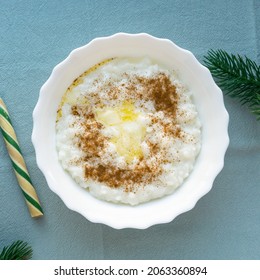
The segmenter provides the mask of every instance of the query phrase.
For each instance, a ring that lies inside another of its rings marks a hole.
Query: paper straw
[[[30,213],[32,217],[39,217],[43,215],[43,213],[38,197],[34,188],[31,181],[29,174],[18,143],[16,135],[14,130],[6,107],[2,99],[0,97],[0,123],[1,129],[8,152],[11,159],[14,170],[19,184],[21,188],[23,194]]]

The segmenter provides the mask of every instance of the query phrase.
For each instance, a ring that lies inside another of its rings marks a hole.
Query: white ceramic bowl
[[[143,229],[153,225],[170,222],[178,215],[193,208],[198,200],[208,192],[212,187],[214,179],[224,166],[224,156],[229,143],[228,132],[228,114],[224,107],[222,91],[215,84],[209,70],[200,64],[192,53],[177,46],[169,40],[156,38],[146,34],[131,34],[119,33],[112,36],[95,39],[88,44],[72,51],[66,59],[55,67],[49,78],[41,89],[39,99],[33,113],[33,128],[32,139],[36,153],[37,164],[45,176],[50,189],[62,199],[68,208],[78,212],[92,222],[102,223],[115,228],[136,228]],[[76,184],[69,174],[64,171],[58,160],[55,145],[55,128],[56,112],[62,96],[73,80],[93,65],[104,60],[116,56],[149,56],[178,71],[182,79],[194,93],[194,101],[197,107],[202,124],[202,147],[193,171],[183,185],[176,190],[173,194],[156,200],[135,206],[119,205],[98,200]]]

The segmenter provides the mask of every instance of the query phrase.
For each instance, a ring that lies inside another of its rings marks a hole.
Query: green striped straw
[[[0,97],[0,123],[1,129],[8,152],[11,159],[14,170],[19,184],[21,188],[23,194],[30,213],[32,217],[39,217],[43,215],[43,211],[40,204],[38,197],[34,188],[31,181],[26,165],[22,155],[16,135],[14,130],[6,107],[2,99]]]

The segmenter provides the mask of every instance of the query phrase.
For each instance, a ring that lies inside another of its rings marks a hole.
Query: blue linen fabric
[[[57,195],[50,191],[43,175],[36,165],[35,152],[31,142],[32,124],[32,112],[37,102],[40,88],[49,76],[54,66],[67,57],[71,50],[87,43],[93,38],[121,32],[137,33],[146,32],[158,37],[168,38],[180,46],[193,52],[201,62],[208,50],[221,48],[229,52],[244,54],[260,63],[260,0],[220,0],[216,1],[204,0],[161,0],[125,1],[57,0],[33,1],[10,0],[1,2],[0,17],[0,95],[5,101],[15,128],[26,163],[45,212],[45,217],[38,219],[30,218],[16,180],[2,137],[0,139],[0,248],[18,239],[27,241],[34,249],[33,259],[217,259],[260,259],[260,128],[260,124],[247,108],[227,96],[223,97],[230,116],[229,132],[230,136],[230,145],[226,155],[224,168],[215,181],[212,190],[198,202],[194,209],[177,217],[174,221],[167,224],[153,226],[145,230],[130,229],[116,230],[104,225],[91,223],[80,215],[68,209]]]

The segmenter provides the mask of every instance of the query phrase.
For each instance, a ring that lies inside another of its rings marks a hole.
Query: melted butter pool
[[[101,123],[107,128],[114,128],[110,131],[113,131],[113,135],[110,140],[115,146],[118,154],[124,157],[127,163],[131,163],[135,159],[141,159],[143,155],[141,144],[144,139],[146,131],[146,126],[142,119],[143,114],[137,111],[132,101],[124,101],[120,106],[114,107],[107,107],[96,109],[95,113],[95,117],[97,121]]]

